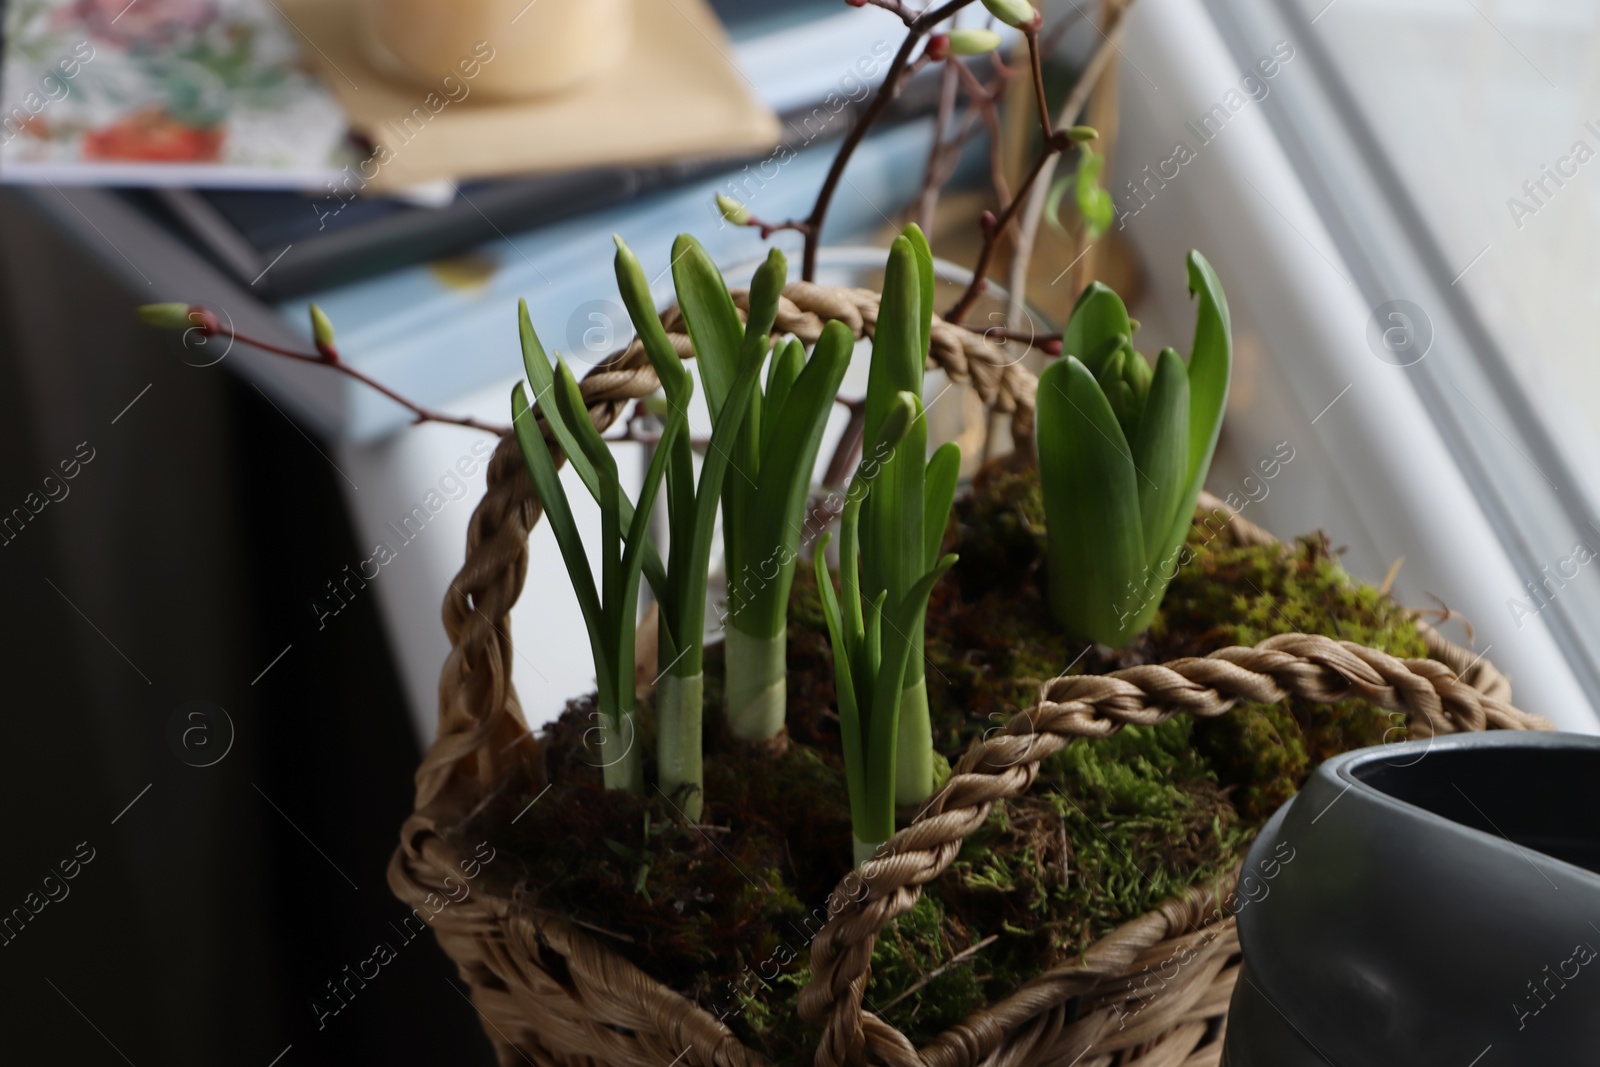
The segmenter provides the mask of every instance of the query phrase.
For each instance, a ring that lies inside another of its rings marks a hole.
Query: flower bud
[[[173,302],[142,305],[137,310],[140,319],[151,326],[164,329],[188,330],[194,323],[190,318],[191,306],[185,303]]]
[[[735,225],[749,225],[752,217],[748,209],[739,200],[718,192],[715,198],[718,209],[725,220]]]
[[[980,55],[995,51],[1001,44],[1001,36],[992,30],[972,28],[974,29],[956,29],[947,34],[949,53],[956,55]]]
[[[339,358],[334,339],[334,332],[331,322],[319,306],[313,302],[310,307],[313,341],[319,353],[330,362],[337,362]]]
[[[1040,17],[1034,7],[1026,0],[983,0],[983,6],[1000,21],[1019,29],[1035,28]]]
[[[1062,351],[1062,341],[1059,337],[1043,341],[1039,346],[1046,355],[1053,356],[1060,356]]]
[[[951,38],[949,34],[938,33],[931,35],[928,39],[925,50],[925,54],[928,59],[935,61],[940,61],[946,58],[951,52]]]
[[[1080,144],[1099,138],[1098,130],[1093,127],[1085,125],[1076,125],[1068,128],[1065,132],[1068,138],[1075,144]]]

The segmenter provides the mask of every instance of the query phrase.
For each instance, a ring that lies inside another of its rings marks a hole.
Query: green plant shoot
[[[659,786],[669,797],[677,796],[686,817],[696,821],[703,811],[703,655],[708,572],[717,510],[742,425],[758,395],[759,372],[768,354],[771,333],[786,275],[786,260],[775,248],[756,272],[750,291],[750,311],[731,356],[732,377],[717,382],[723,393],[713,409],[713,429],[697,484],[688,434],[682,430],[660,444],[660,452],[668,453],[666,473],[669,523],[668,557],[662,584],[652,584],[658,599],[658,659],[663,666],[655,690]],[[685,425],[693,385],[657,316],[645,275],[635,256],[618,237],[615,265],[619,289],[646,352],[664,386],[667,425]],[[729,300],[724,280],[707,258],[689,255],[676,279],[681,307],[699,307],[718,298]],[[707,354],[696,349],[703,368]]]
[[[910,602],[912,590],[935,565],[955,493],[960,463],[959,446],[952,442],[942,446],[927,460],[927,426],[919,405],[930,341],[934,282],[931,251],[921,230],[913,223],[893,242],[887,265],[865,401],[865,439],[883,447],[885,420],[903,392],[919,398],[918,414],[890,455],[875,457],[880,463],[875,489],[860,506],[861,589],[870,604],[883,594],[891,607]],[[918,803],[932,794],[935,775],[923,652],[924,616],[920,610],[906,621],[910,652],[898,720],[899,757],[896,763],[896,799],[903,804]]]
[[[1042,372],[1037,391],[1037,442],[1048,533],[1048,596],[1054,619],[1071,634],[1121,648],[1150,625],[1172,576],[1218,439],[1231,373],[1231,325],[1222,286],[1208,261],[1192,250],[1187,259],[1189,290],[1200,299],[1192,349],[1188,365],[1169,347],[1159,352],[1154,369],[1130,344],[1133,326],[1120,297],[1099,282],[1088,285],[1077,302],[1063,336],[1062,358]]]
[[[1070,236],[1066,227],[1060,220],[1060,203],[1069,189],[1073,192],[1076,206],[1084,227],[1084,237],[1091,241],[1103,234],[1113,220],[1115,208],[1112,196],[1099,182],[1106,158],[1084,145],[1080,150],[1079,164],[1074,174],[1058,179],[1050,188],[1042,212],[1044,219],[1059,233]]]
[[[525,304],[519,304],[519,322],[524,358],[537,410],[599,505],[601,516],[601,578],[598,588],[557,470],[556,459],[539,428],[522,382],[512,392],[513,426],[538,497],[557,542],[582,611],[595,664],[600,725],[599,753],[606,787],[638,792],[644,787],[635,711],[634,654],[639,579],[649,552],[648,519],[676,439],[686,433],[686,418],[668,419],[660,445],[647,471],[636,509],[622,491],[615,460],[591,420],[577,382],[566,363],[558,356],[553,368],[530,324]]]
[[[828,323],[808,360],[800,343],[794,339],[773,352],[763,392],[757,388],[744,411],[734,409],[731,398],[737,368],[752,337],[703,247],[685,234],[673,246],[673,273],[680,307],[693,344],[716,434],[737,431],[725,447],[734,470],[722,485],[725,562],[728,590],[725,638],[725,708],[733,735],[746,740],[771,739],[783,728],[786,714],[787,611],[808,492],[827,418],[855,346],[851,330],[839,323]],[[782,279],[770,297],[773,308],[758,307],[757,292],[752,288],[749,319],[771,330]],[[677,478],[669,474],[669,504]]]
[[[937,581],[958,557],[947,555],[917,576],[902,596],[892,599],[889,590],[883,588],[864,602],[857,557],[860,514],[876,488],[882,491],[890,465],[880,457],[894,454],[922,421],[922,405],[914,392],[900,391],[885,401],[867,450],[850,484],[840,523],[840,593],[836,596],[826,560],[827,536],[820,540],[813,561],[832,648],[836,691],[851,813],[855,863],[866,861],[894,834],[899,757],[903,750],[900,730],[904,709],[904,677],[911,668],[921,673],[921,663],[913,663],[928,598]]]

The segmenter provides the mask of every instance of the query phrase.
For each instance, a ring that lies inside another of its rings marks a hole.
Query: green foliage
[[[663,599],[666,649],[672,651],[673,672],[682,678],[701,673],[706,588],[716,512],[736,441],[756,400],[760,369],[765,362],[778,301],[786,276],[786,260],[774,248],[751,282],[749,323],[739,325],[736,345],[729,331],[700,332],[708,345],[701,371],[707,383],[716,382],[720,393],[713,407],[713,432],[697,485],[685,435],[675,439],[668,488],[670,540],[667,580],[670,595]],[[619,237],[617,257],[618,285],[647,353],[662,379],[673,417],[687,422],[687,405],[693,384],[660,324],[640,265]],[[673,273],[687,320],[693,306],[696,319],[733,306],[724,282],[704,253],[681,255]]]
[[[1152,621],[1171,576],[1219,434],[1231,370],[1231,340],[1226,304],[1214,272],[1198,252],[1188,254],[1190,290],[1200,297],[1192,354],[1188,366],[1170,349],[1162,350],[1154,368],[1131,346],[1132,324],[1120,299],[1107,287],[1093,282],[1080,296],[1063,336],[1063,356],[1040,376],[1037,401],[1039,461],[1050,540],[1049,595],[1055,621],[1071,634],[1122,648]]]
[[[525,302],[518,305],[525,366],[535,390],[535,407],[530,407],[523,382],[517,382],[512,395],[513,425],[529,472],[575,589],[589,635],[596,669],[607,784],[636,792],[643,784],[635,735],[633,669],[638,586],[648,540],[648,516],[661,483],[673,439],[685,428],[682,420],[669,420],[663,434],[663,443],[649,467],[636,509],[628,509],[611,452],[592,424],[576,381],[564,360],[557,356],[554,373],[528,318]],[[535,422],[536,410],[580,469],[580,476],[595,494],[601,510],[601,580],[598,589],[550,448]]]
[[[841,595],[836,597],[826,564],[827,534],[814,552],[814,567],[832,647],[841,736],[850,795],[857,861],[864,860],[893,834],[904,681],[913,647],[912,633],[920,631],[927,602],[935,582],[957,561],[953,555],[940,559],[902,595],[891,601],[889,589],[879,589],[864,608],[857,560],[860,513],[888,466],[871,457],[891,455],[903,446],[912,426],[922,423],[922,406],[916,394],[902,391],[881,412],[870,439],[872,446],[851,481],[840,524]],[[928,503],[949,510],[951,494],[936,488]],[[933,755],[929,741],[925,757],[931,780]],[[919,557],[923,546],[914,541],[912,549]]]
[[[1083,220],[1085,238],[1092,241],[1102,235],[1109,227],[1114,218],[1114,200],[1100,182],[1106,158],[1084,146],[1080,151],[1079,164],[1074,174],[1057,179],[1050,188],[1043,210],[1044,218],[1056,230],[1066,236],[1067,229],[1060,219],[1060,205],[1068,190],[1072,191],[1079,216]]]
[[[721,446],[738,472],[721,489],[728,602],[729,651],[725,692],[730,723],[738,735],[753,740],[775,737],[784,724],[783,688],[784,672],[781,649],[789,592],[797,564],[805,505],[826,422],[855,345],[852,330],[838,322],[827,323],[809,359],[797,339],[775,350],[767,373],[765,394],[757,387],[744,413],[724,410],[728,352],[740,321],[726,290],[709,283],[714,270],[702,248],[685,235],[674,248],[674,269],[682,308],[707,387],[714,427],[730,425],[737,436]],[[773,324],[763,304],[760,319],[768,332]]]
[[[670,463],[667,485],[670,536],[665,585],[659,598],[658,653],[666,665],[658,698],[660,788],[671,796],[684,790],[683,811],[690,820],[698,819],[703,808],[702,747],[702,668],[707,585],[717,508],[733,453],[757,397],[760,371],[765,360],[787,269],[783,255],[774,248],[751,282],[748,320],[739,327],[737,345],[724,317],[732,302],[722,278],[697,244],[685,236],[676,245],[675,277],[681,306],[701,324],[700,336],[707,346],[702,374],[718,387],[711,440],[696,484],[685,426],[692,382],[658,320],[642,268],[626,245],[617,237],[616,272],[622,295],[647,353],[662,382],[668,404],[667,422],[681,427],[670,442],[664,438],[655,457]]]
[[[919,227],[910,224],[891,245],[874,341],[865,406],[865,440],[879,442],[877,451],[864,452],[865,461],[877,464],[874,492],[860,503],[861,592],[869,604],[881,596],[890,607],[908,602],[913,590],[938,563],[939,547],[953,498],[960,464],[959,446],[948,442],[927,460],[927,427],[920,411],[897,446],[885,447],[881,431],[887,416],[903,394],[920,398],[931,333],[934,280],[931,251]],[[916,803],[931,795],[934,782],[923,661],[923,617],[920,609],[905,620],[909,667],[903,679],[904,692],[898,717],[895,795],[899,803]]]

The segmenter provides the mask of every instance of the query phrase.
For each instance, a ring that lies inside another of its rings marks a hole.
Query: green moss
[[[904,1031],[931,1035],[946,1029],[986,1002],[986,964],[979,943],[983,935],[973,935],[958,918],[948,914],[939,896],[924,893],[910,912],[900,918],[878,941],[872,957],[872,975],[866,994],[870,1009],[892,1020]]]
[[[1049,761],[1040,777],[1074,847],[1073,877],[1059,895],[1063,905],[1051,910],[1075,915],[1077,923],[1058,932],[1051,947],[1063,954],[1076,953],[1120,923],[1149,910],[1188,885],[1222,874],[1235,862],[1250,836],[1240,828],[1238,815],[1210,766],[1192,745],[1193,720],[1183,716],[1152,727],[1129,726],[1109,737],[1071,745]]]
[[[703,827],[688,827],[657,792],[636,798],[605,792],[584,740],[593,705],[576,701],[549,734],[523,785],[484,813],[484,834],[527,864],[514,887],[524,900],[588,923],[623,955],[699,1002],[777,1064],[809,1063],[818,1033],[797,1019],[793,999],[809,978],[809,943],[829,916],[829,895],[848,870],[850,833],[828,643],[811,568],[798,568],[789,610],[788,747],[780,751],[734,743],[721,724],[721,647],[706,650],[707,804]],[[946,872],[876,944],[866,1002],[919,1044],[1048,967],[1076,958],[1093,941],[1187,887],[1216,882],[1240,859],[1258,825],[1329,755],[1394,737],[1395,718],[1362,700],[1322,707],[1292,700],[1279,706],[1246,705],[1211,720],[1180,718],[1075,743],[1045,761],[1029,794],[996,807]],[[1064,671],[1095,673],[1257,642],[1272,634],[1303,630],[1372,645],[1403,657],[1426,655],[1423,640],[1404,612],[1373,588],[1352,582],[1320,537],[1289,546],[1243,547],[1198,521],[1153,629],[1126,649],[1115,651],[1071,641],[1053,628],[1043,598],[1044,516],[1034,468],[988,468],[956,507],[946,541],[963,559],[930,603],[926,643],[930,700],[940,758],[953,758],[1035,699],[1038,685]],[[653,742],[647,706],[642,710],[647,763]],[[549,781],[551,792],[512,822]]]
[[[1240,547],[1197,522],[1188,541],[1192,556],[1175,577],[1151,634],[1157,640],[1179,642],[1186,635],[1198,654],[1231,645],[1254,645],[1275,633],[1310,632],[1367,645],[1403,658],[1426,657],[1425,642],[1405,611],[1373,587],[1352,581],[1320,537],[1303,537],[1285,550]],[[1366,701],[1354,700],[1330,707],[1293,699],[1285,705],[1242,705],[1222,717],[1198,724],[1194,742],[1216,767],[1221,781],[1237,790],[1236,804],[1246,820],[1258,825],[1299,788],[1316,764],[1338,752],[1382,743],[1398,723],[1394,715]]]

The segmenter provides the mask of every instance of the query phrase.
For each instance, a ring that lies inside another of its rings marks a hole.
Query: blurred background
[[[667,298],[668,247],[678,231],[695,232],[739,286],[767,242],[717,211],[719,192],[768,221],[807,216],[842,141],[876,97],[907,30],[895,5],[739,0],[10,0],[0,52],[0,531],[7,736],[0,798],[15,816],[0,873],[0,1055],[86,1064],[492,1063],[475,1011],[430,937],[404,942],[384,874],[434,722],[436,682],[448,647],[438,611],[460,559],[492,439],[468,428],[409,424],[404,409],[344,377],[199,334],[158,333],[137,322],[135,306],[163,300],[205,305],[238,331],[305,350],[312,301],[331,315],[344,359],[423,405],[501,422],[519,367],[514,304],[525,297],[541,337],[586,369],[630,340],[610,270],[610,235],[624,235]],[[1519,705],[1578,731],[1598,728],[1600,649],[1600,372],[1593,330],[1600,304],[1600,5],[1582,0],[1060,0],[1045,4],[1045,94],[1056,109],[1080,86],[1112,207],[1101,227],[1067,207],[1040,229],[1025,278],[994,271],[995,289],[1027,283],[1012,329],[1049,334],[1092,277],[1124,292],[1155,346],[1189,343],[1183,252],[1201,249],[1225,283],[1236,333],[1235,391],[1209,488],[1281,536],[1325,529],[1353,574],[1391,587],[1510,674]],[[981,212],[998,209],[1038,149],[1030,82],[1013,34],[996,57],[919,65],[851,158],[824,229],[821,280],[867,285],[888,233],[920,218],[954,279],[978,257]],[[520,702],[537,725],[593,684],[587,643],[552,541],[540,529],[513,627]],[[988,438],[975,396],[943,401],[944,433]],[[350,977],[383,941],[403,947],[373,978]],[[1259,478],[1260,460],[1290,454],[1276,478]],[[770,238],[797,255],[796,233]],[[961,25],[989,24],[976,4]]]

